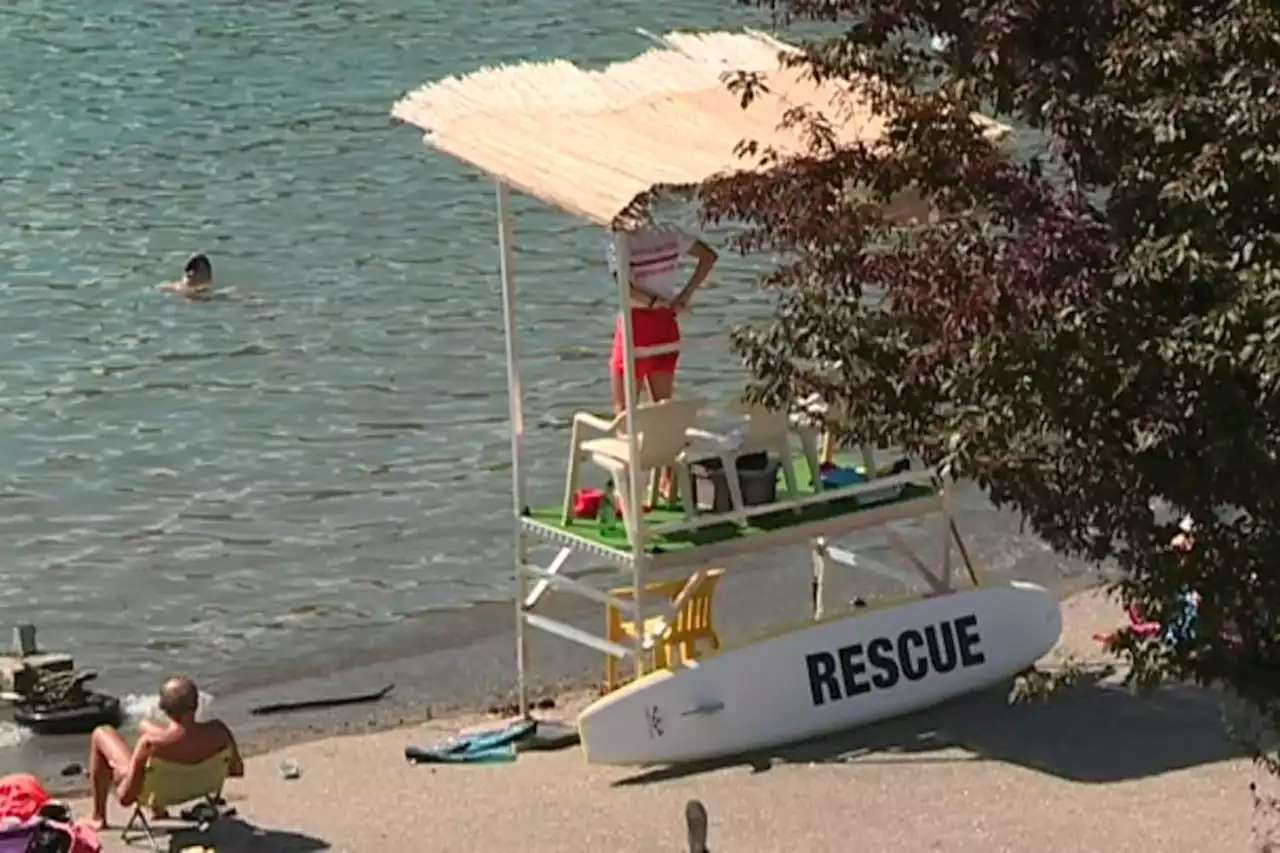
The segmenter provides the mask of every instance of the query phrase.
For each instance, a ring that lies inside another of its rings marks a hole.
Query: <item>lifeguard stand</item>
[[[839,93],[832,84],[816,86],[795,70],[781,68],[779,54],[794,49],[761,32],[667,34],[658,48],[598,71],[585,71],[561,60],[490,69],[424,86],[396,103],[392,115],[425,131],[425,143],[491,175],[496,184],[513,459],[512,494],[519,706],[527,714],[528,627],[537,628],[622,659],[639,660],[649,639],[639,632],[631,648],[536,612],[539,601],[552,587],[615,607],[639,625],[644,623],[642,591],[652,573],[681,568],[696,572],[739,555],[804,542],[812,543],[814,616],[821,617],[823,576],[830,560],[913,584],[921,578],[936,592],[951,589],[951,540],[956,536],[943,481],[932,471],[909,471],[875,479],[869,451],[863,457],[872,481],[834,491],[815,488],[772,505],[773,512],[736,518],[732,535],[699,536],[712,522],[722,528],[725,518],[690,521],[678,539],[656,541],[644,532],[621,544],[561,521],[561,508],[530,508],[524,464],[525,427],[508,186],[612,231],[618,258],[618,297],[624,328],[628,447],[634,456],[637,438],[631,420],[637,401],[635,358],[672,351],[670,347],[635,348],[628,307],[629,232],[643,224],[645,204],[662,190],[691,190],[714,174],[750,167],[734,153],[740,142],[752,139],[786,154],[803,152],[803,141],[780,124],[787,109],[803,104],[826,108]],[[833,538],[872,527],[880,527],[890,545],[906,556],[919,574],[899,571],[829,544]],[[574,552],[631,572],[632,595],[624,600],[562,574]],[[896,521],[938,513],[939,571],[930,570],[889,526]],[[746,109],[726,87],[723,75],[736,70],[765,75],[769,90]],[[838,135],[846,143],[876,139],[884,126],[868,109],[839,128]],[[533,565],[529,545],[536,540],[560,546],[549,566]],[[634,469],[623,492],[627,507],[642,507],[642,485]],[[996,136],[1008,130],[978,116]],[[904,199],[901,213],[915,213],[915,206]]]

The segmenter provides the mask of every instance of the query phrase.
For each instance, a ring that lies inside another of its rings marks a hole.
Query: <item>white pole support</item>
[[[814,540],[812,554],[812,572],[811,591],[813,618],[818,621],[823,617],[825,593],[825,575],[828,547],[825,536]]]
[[[553,561],[545,570],[545,575],[540,575],[541,578],[524,600],[524,609],[531,609],[536,606],[540,599],[553,584],[553,580],[569,562],[573,553],[572,549],[566,547],[560,549]]]
[[[913,587],[918,579],[915,575],[849,550],[832,546],[828,548],[828,558],[830,562],[857,570],[863,570],[887,579],[899,582],[909,588]]]
[[[618,598],[583,582],[534,565],[527,565],[523,570],[526,574],[540,578],[553,588],[569,590],[578,595],[616,609],[621,614],[628,617],[635,611],[632,602]],[[533,608],[527,608],[527,613],[531,613]]]
[[[638,437],[634,428],[634,414],[639,396],[636,376],[634,331],[632,320],[630,241],[628,231],[615,231],[613,236],[617,269],[617,281],[620,315],[622,322],[626,438],[628,458],[633,461],[638,459]],[[626,485],[625,528],[628,532],[633,556],[632,567],[633,600],[635,604],[634,620],[637,627],[644,624],[643,598],[645,581],[644,538],[644,511],[640,481],[641,473],[635,464],[629,464]],[[636,630],[634,639],[635,667],[638,676],[645,649],[644,644],[644,631]],[[616,490],[622,484],[614,484]]]
[[[512,495],[514,538],[516,640],[518,709],[521,717],[528,716],[526,621],[524,615],[526,592],[526,574],[521,570],[528,561],[521,521],[525,505],[525,475],[523,461],[524,428],[523,415],[523,398],[519,359],[517,310],[513,276],[512,228],[507,186],[499,179],[495,182],[500,258],[500,270],[506,350],[512,461]]]
[[[862,444],[860,450],[866,478],[871,481],[878,476],[877,467],[874,450],[870,445]]]
[[[950,503],[946,496],[949,491],[945,480],[942,485],[943,495],[943,510],[938,521],[938,532],[940,551],[939,558],[941,579],[946,589],[950,590],[953,586],[954,576],[951,557],[952,549],[952,537],[953,519],[951,513]]]
[[[578,644],[590,647],[616,658],[624,659],[633,652],[626,647],[595,635],[567,623],[534,613],[524,613],[521,621],[526,621],[533,626]]]

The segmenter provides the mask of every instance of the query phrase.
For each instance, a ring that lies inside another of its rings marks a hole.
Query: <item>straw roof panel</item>
[[[749,139],[791,154],[804,150],[796,132],[778,127],[786,110],[796,106],[812,106],[837,122],[837,135],[843,142],[874,141],[883,133],[884,121],[835,83],[818,86],[794,70],[780,68],[780,52],[795,49],[760,33],[670,33],[661,39],[663,46],[599,70],[584,70],[562,60],[492,68],[426,85],[398,101],[391,114],[426,131],[425,142],[561,209],[608,227],[621,227],[620,215],[655,186],[691,186],[719,173],[754,168],[754,162],[734,154],[738,144]],[[770,91],[745,109],[725,84],[724,74],[738,71],[762,74]]]

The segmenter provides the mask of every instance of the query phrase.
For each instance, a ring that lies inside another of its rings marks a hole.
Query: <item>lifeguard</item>
[[[693,295],[707,278],[718,259],[717,253],[705,243],[674,229],[652,228],[631,233],[629,243],[632,328],[635,348],[679,343],[680,333],[677,314],[686,310]],[[672,397],[679,352],[636,358],[635,375],[638,386],[647,386],[652,400],[656,402]],[[623,337],[623,319],[620,314],[616,323],[610,366],[611,391],[615,415],[626,409],[624,384],[625,352]],[[698,263],[692,275],[683,286],[678,285],[677,273],[681,259],[686,255],[693,257]],[[608,247],[608,267],[616,282],[617,262],[614,245],[611,240]]]

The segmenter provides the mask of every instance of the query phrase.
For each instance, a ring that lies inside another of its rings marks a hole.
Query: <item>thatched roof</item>
[[[778,127],[785,112],[794,106],[811,106],[833,119],[839,114],[838,135],[843,142],[874,141],[883,133],[884,120],[836,84],[815,85],[798,70],[780,68],[779,52],[795,49],[758,32],[719,33],[669,33],[661,39],[663,46],[599,70],[585,70],[563,60],[491,68],[429,84],[398,100],[391,115],[424,130],[426,143],[558,208],[607,227],[620,227],[619,215],[656,187],[689,187],[719,173],[752,168],[755,161],[736,156],[734,147],[749,139],[790,154],[804,151],[798,134]],[[769,93],[743,109],[739,97],[727,90],[724,74],[741,71],[764,75]],[[991,123],[1000,134],[1008,129]]]

